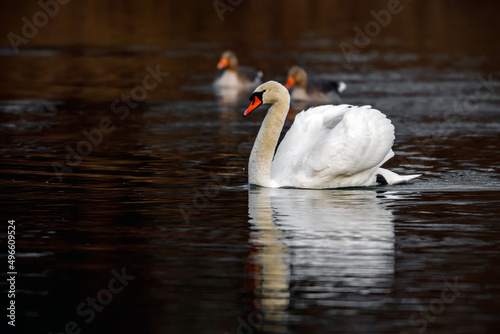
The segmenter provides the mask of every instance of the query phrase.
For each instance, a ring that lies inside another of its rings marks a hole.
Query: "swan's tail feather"
[[[386,169],[380,168],[377,170],[377,174],[382,176],[385,180],[387,184],[391,185],[404,183],[411,180],[421,176],[421,174],[409,175],[399,175],[393,172]]]

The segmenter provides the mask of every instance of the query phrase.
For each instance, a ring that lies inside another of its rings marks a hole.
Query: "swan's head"
[[[222,69],[227,67],[235,69],[238,65],[238,60],[235,54],[231,51],[224,51],[226,52],[222,53],[221,58],[217,66],[218,69]]]
[[[284,86],[279,83],[275,81],[269,81],[265,83],[258,86],[248,100],[252,101],[250,105],[244,113],[244,117],[263,104],[273,104],[286,99],[289,101],[289,97],[288,90]]]
[[[286,84],[286,88],[289,89],[293,86],[296,85],[304,87],[307,85],[307,74],[304,69],[298,66],[292,66],[288,72],[288,76]]]

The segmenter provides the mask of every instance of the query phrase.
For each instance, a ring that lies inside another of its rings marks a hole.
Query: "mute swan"
[[[243,114],[246,116],[262,104],[272,104],[261,126],[250,155],[248,171],[249,184],[267,187],[290,187],[323,189],[328,188],[370,186],[381,184],[393,184],[402,183],[420,175],[403,176],[379,167],[394,155],[391,148],[395,138],[393,125],[381,112],[368,106],[359,107],[346,105],[328,105],[311,108],[298,114],[292,126],[286,134],[275,154],[275,150],[290,104],[290,97],[286,88],[277,82],[269,81],[257,87],[250,98],[252,102]]]
[[[217,67],[219,70],[216,75],[214,83],[215,86],[222,87],[244,89],[253,89],[261,83],[262,72],[249,67],[239,66],[237,56],[231,51],[225,51],[222,55]]]
[[[328,78],[313,78],[308,80],[308,76],[304,69],[298,66],[293,66],[288,73],[288,78],[286,84],[287,89],[293,88],[291,91],[291,97],[293,100],[304,101],[308,101],[320,103],[331,103],[338,99],[338,94],[345,90],[346,86],[344,82],[332,80]]]

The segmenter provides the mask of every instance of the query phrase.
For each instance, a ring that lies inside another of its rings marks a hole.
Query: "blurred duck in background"
[[[298,66],[294,66],[289,70],[286,85],[287,89],[291,90],[291,98],[296,101],[316,103],[331,103],[340,99],[338,94],[345,90],[346,84],[340,81],[336,81],[326,77],[308,78],[306,71],[302,68]]]
[[[239,65],[237,56],[231,51],[225,51],[222,55],[217,67],[219,70],[216,75],[214,85],[219,88],[232,88],[242,90],[252,90],[261,84],[262,72],[253,68]]]

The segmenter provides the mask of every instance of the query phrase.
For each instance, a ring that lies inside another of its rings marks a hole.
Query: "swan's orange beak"
[[[221,58],[221,59],[218,64],[217,67],[218,69],[222,69],[228,66],[229,64],[228,59],[226,58]]]
[[[285,86],[288,90],[289,89],[294,85],[295,85],[295,80],[294,78],[290,76],[290,78],[289,76]]]
[[[251,112],[257,108],[263,103],[262,100],[262,93],[261,93],[259,98],[259,95],[254,94],[253,97],[252,101],[250,105],[246,110],[243,115],[244,116],[246,116]]]

